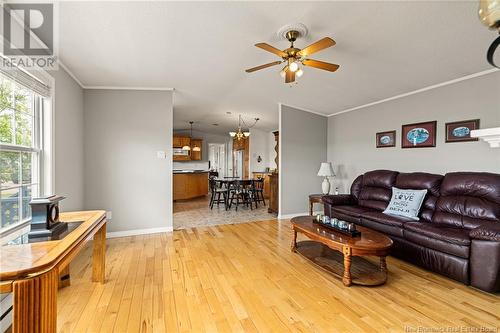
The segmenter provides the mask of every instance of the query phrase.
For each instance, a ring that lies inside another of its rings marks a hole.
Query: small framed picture
[[[436,147],[436,133],[437,121],[428,121],[430,122],[425,122],[402,125],[401,148],[413,148]]]
[[[379,148],[391,147],[395,147],[396,143],[396,131],[394,130],[392,131],[380,132],[376,133],[376,147]]]
[[[466,120],[462,121],[450,122],[445,124],[445,130],[446,136],[445,140],[447,143],[458,142],[474,141],[478,141],[478,138],[471,138],[470,134],[472,130],[480,129],[479,128],[480,119],[474,119],[472,120]]]

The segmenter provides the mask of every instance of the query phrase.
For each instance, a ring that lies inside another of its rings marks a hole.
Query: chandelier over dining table
[[[250,128],[251,128],[256,125],[256,124],[259,120],[259,118],[254,118],[254,121],[252,125],[247,125],[243,119],[241,115],[239,115],[238,118],[239,119],[238,123],[238,127],[236,131],[230,131],[229,134],[232,137],[237,139],[238,140],[242,140],[242,139],[250,136]]]

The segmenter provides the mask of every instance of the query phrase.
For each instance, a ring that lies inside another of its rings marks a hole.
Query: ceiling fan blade
[[[332,46],[336,44],[336,42],[332,39],[328,37],[326,37],[308,46],[297,53],[299,57],[305,57],[312,54],[324,49]]]
[[[284,52],[266,43],[257,43],[259,44],[255,44],[255,46],[272,53],[277,55],[283,58],[283,57],[287,57],[287,53]]]
[[[286,73],[285,79],[285,83],[291,83],[295,81],[295,72],[289,71],[291,70],[287,70]]]
[[[337,70],[340,66],[336,64],[333,64],[321,61],[309,59],[307,59],[302,61],[302,63],[306,66],[308,66],[316,68],[333,72]]]
[[[262,65],[248,69],[244,70],[248,73],[250,73],[259,70],[269,67],[277,65],[283,63],[280,61],[276,61],[266,64]]]

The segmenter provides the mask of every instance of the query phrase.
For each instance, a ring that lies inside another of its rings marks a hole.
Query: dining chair
[[[263,193],[264,189],[264,179],[262,178],[258,178],[253,181],[254,183],[253,188],[254,194],[254,198],[257,208],[257,204],[261,202],[266,206],[264,195]]]
[[[224,203],[225,207],[226,210],[227,208],[227,204],[228,200],[227,191],[225,188],[219,187],[217,186],[217,182],[215,178],[211,177],[209,180],[210,189],[211,193],[210,204],[209,202],[210,209],[214,209],[213,208],[214,203],[216,203],[218,207],[220,203]],[[222,194],[222,199],[221,197]]]
[[[249,189],[247,187],[248,183],[240,180],[235,180],[230,191],[229,206],[229,210],[234,203],[237,211],[239,204],[244,204],[242,205],[250,206],[250,209],[253,210],[253,201],[250,195]]]

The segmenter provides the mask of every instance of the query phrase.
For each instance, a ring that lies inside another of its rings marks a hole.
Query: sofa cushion
[[[360,222],[360,218],[359,216],[355,216],[350,212],[344,213],[337,210],[333,210],[333,208],[330,212],[330,217],[345,221],[350,222],[357,224],[361,223]]]
[[[469,258],[471,241],[469,235],[469,231],[465,229],[448,227],[437,226],[426,222],[410,222],[404,224],[404,238],[409,241],[432,249],[464,258]]]
[[[392,192],[392,187],[394,184],[398,173],[393,171],[385,170],[376,170],[364,174],[362,180],[362,187],[359,194],[358,203],[361,206],[375,209],[379,211],[385,210],[391,198]]]
[[[433,223],[470,229],[475,228],[489,222],[500,222],[500,174],[471,172],[456,172],[446,174],[441,185],[441,194],[436,203],[436,209],[432,219]]]
[[[362,186],[363,180],[363,175],[360,175],[354,180],[351,186],[350,191],[351,196],[352,196],[356,203],[358,203],[359,198]]]
[[[373,220],[369,218],[364,217],[360,217],[360,219],[359,224],[363,226],[380,232],[390,236],[394,236],[402,238],[404,237],[403,232],[403,228],[394,224],[393,225],[389,224],[380,223]]]
[[[415,222],[415,220],[409,218],[398,216],[388,215],[381,212],[375,211],[371,211],[361,214],[361,218],[372,220],[376,222],[384,224],[402,228],[405,223],[410,222]]]
[[[370,208],[359,206],[352,206],[344,205],[342,206],[334,206],[332,207],[332,211],[340,212],[340,213],[354,216],[355,217],[359,217],[363,214],[367,212],[372,212],[376,211]]]
[[[440,194],[440,187],[444,177],[442,175],[419,172],[415,172],[411,173],[399,173],[396,180],[395,187],[403,189],[427,189],[427,194],[422,205],[419,216],[421,220],[430,222],[434,213],[437,199]]]

